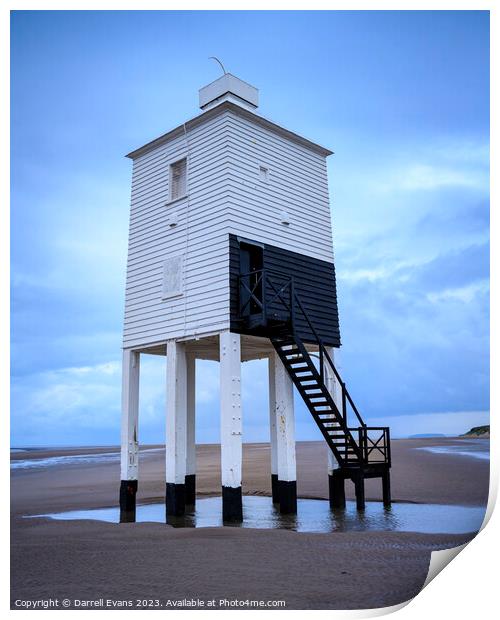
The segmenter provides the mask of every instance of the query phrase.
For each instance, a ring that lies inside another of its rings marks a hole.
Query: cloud
[[[462,140],[447,143],[435,140],[427,146],[420,145],[416,149],[405,154],[399,154],[398,161],[386,168],[385,173],[379,176],[380,182],[376,184],[383,192],[420,191],[430,192],[450,188],[466,189],[487,195],[489,190],[489,146],[488,142]]]
[[[472,247],[446,254],[424,264],[407,266],[395,272],[406,276],[373,279],[339,280],[340,311],[343,346],[341,353],[344,377],[362,413],[367,416],[388,417],[439,410],[473,411],[489,409],[488,376],[489,372],[488,357],[489,343],[488,310],[489,292],[487,247]]]
[[[408,190],[433,190],[447,187],[464,188],[470,188],[487,191],[488,185],[488,176],[487,172],[479,171],[463,170],[447,167],[441,167],[424,164],[414,164],[405,169],[401,169],[396,175],[397,181],[393,179],[390,185],[391,190],[397,189]],[[386,190],[390,187],[386,185]]]
[[[488,407],[488,162],[486,77],[455,99],[456,84],[464,80],[463,62],[451,74],[449,61],[439,75],[439,110],[431,71],[420,71],[419,97],[412,97],[415,71],[393,74],[396,90],[384,88],[384,80],[391,57],[378,64],[375,74],[358,81],[351,67],[366,68],[366,53],[355,44],[351,60],[336,77],[343,80],[343,97],[336,97],[328,80],[319,80],[327,96],[315,102],[318,113],[311,121],[319,140],[331,136],[336,153],[329,163],[343,349],[341,356],[343,374],[364,414],[384,420],[436,411],[486,411]],[[158,120],[166,115],[181,122],[194,100],[190,95],[176,103],[168,88],[157,90],[152,48],[146,40],[132,71],[107,30],[89,58],[86,48],[88,26],[62,14],[64,28],[43,16],[17,16],[18,30],[14,40],[12,208],[12,431],[16,443],[117,443],[119,438],[121,389],[120,357],[131,167],[120,158],[129,146],[158,131]],[[141,364],[140,437],[142,442],[163,442],[165,432],[165,358],[145,355]],[[265,361],[243,365],[244,440],[265,440],[268,435],[267,375]],[[199,362],[197,369],[198,441],[219,441],[219,380],[217,363]],[[297,438],[320,438],[308,411],[297,398]],[[300,134],[295,106],[283,106],[282,94],[268,91],[268,104],[287,117]],[[312,66],[324,77],[328,52],[301,67],[309,75]],[[344,47],[352,42],[352,26],[336,29]],[[94,64],[104,58],[117,70],[97,73]],[[367,79],[372,80],[370,107],[362,99]],[[421,64],[423,51],[411,43],[407,50]],[[197,78],[186,64],[184,74],[194,90]],[[473,67],[475,78],[483,74],[477,58]],[[34,78],[39,87],[37,98],[30,97]],[[70,32],[71,46],[57,34]],[[288,33],[290,51],[297,38]],[[101,79],[103,88],[87,88]],[[142,83],[131,93],[130,83]],[[143,67],[152,67],[145,79]],[[443,97],[454,105],[442,106]],[[269,86],[274,76],[263,77]]]
[[[427,293],[427,298],[430,302],[435,303],[451,300],[457,300],[464,303],[471,303],[478,294],[487,295],[489,292],[489,280],[481,280],[472,284],[458,288],[447,288],[438,292]]]

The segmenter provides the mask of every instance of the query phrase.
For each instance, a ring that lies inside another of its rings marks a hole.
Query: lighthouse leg
[[[268,361],[269,387],[269,405],[270,427],[271,468],[271,481],[272,499],[273,503],[278,504],[279,500],[278,472],[277,455],[277,437],[276,414],[275,374],[275,358],[274,354],[270,354]]]
[[[383,500],[384,507],[390,507],[391,505],[390,477],[390,473],[388,469],[383,473],[382,478]]]
[[[276,421],[277,445],[278,490],[279,496],[280,512],[285,514],[296,513],[297,509],[296,468],[295,425],[293,390],[293,383],[279,357],[276,353],[274,359],[275,393],[276,405],[275,409]]]
[[[166,433],[167,438],[166,449],[166,516],[182,516],[185,512],[185,489],[187,434],[187,376],[185,344],[172,340],[167,343],[167,400]]]
[[[122,412],[121,435],[121,473],[120,496],[120,522],[134,522],[136,517],[136,497],[138,481],[138,423],[140,355],[137,351],[123,350],[122,382]]]
[[[365,509],[365,492],[364,477],[364,473],[361,471],[355,476],[354,480],[356,500],[357,510],[361,511]]]
[[[186,465],[185,488],[185,497],[186,505],[194,506],[196,498],[196,453],[195,430],[195,368],[196,362],[195,355],[191,353],[186,356],[187,380],[187,450]]]
[[[345,482],[343,477],[339,471],[339,464],[332,451],[328,447],[328,453],[327,457],[328,461],[329,500],[331,508],[345,508]],[[324,378],[325,384],[340,412],[342,412],[342,388],[335,375],[329,363],[325,361],[324,368]],[[335,349],[332,347],[325,347],[332,361],[335,363]]]
[[[223,521],[243,521],[241,478],[242,464],[242,426],[241,393],[241,350],[240,335],[229,332],[221,332],[220,337],[220,395],[221,417],[221,461]]]
[[[338,468],[333,470],[329,476],[329,496],[330,508],[335,509],[343,509],[346,507],[345,488],[345,480],[340,470]]]

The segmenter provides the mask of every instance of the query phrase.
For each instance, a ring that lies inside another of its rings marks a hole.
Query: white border
[[[388,10],[491,10],[491,59],[495,59],[496,41],[499,32],[497,10],[493,1],[442,1],[398,2],[394,1],[372,2],[354,0],[350,2],[310,2],[305,6],[292,0],[240,2],[237,8],[236,2],[206,1],[175,3],[144,0],[140,3],[129,0],[118,0],[77,2],[18,0],[2,2],[0,30],[1,70],[4,87],[1,92],[3,147],[1,151],[2,205],[10,205],[9,130],[9,49],[10,43],[9,10],[135,10],[223,9],[280,10],[301,9]],[[487,526],[433,582],[409,605],[377,610],[343,612],[331,611],[306,612],[302,611],[283,611],[289,616],[309,615],[342,618],[357,618],[372,617],[398,611],[400,619],[453,617],[492,617],[492,610],[497,609],[498,572],[494,550],[499,548],[500,518],[496,510]],[[3,440],[7,448],[3,451],[7,465],[9,429],[5,413],[9,411],[9,336],[10,332],[9,311],[9,212],[3,207],[0,211],[0,273],[2,292],[0,308],[1,316],[1,331],[2,369],[0,393],[4,424]],[[495,266],[499,264],[498,238],[498,216],[495,209],[491,208],[492,252],[491,304],[493,316],[499,316],[497,276]],[[497,122],[493,111],[498,108],[498,83],[493,64],[492,75],[492,170],[496,169]],[[499,445],[496,421],[492,418],[492,478],[490,506],[496,497],[498,476],[497,454]],[[498,333],[497,323],[493,323],[491,340],[492,350],[491,376],[500,376],[497,359]],[[8,559],[3,553],[4,570],[1,582],[3,608],[7,610],[10,599],[8,575]],[[256,614],[262,618],[275,612],[235,611],[230,615],[243,614],[246,619]],[[494,381],[491,390],[491,411],[495,412],[498,399],[498,390]],[[219,611],[182,611],[182,618],[188,618],[195,613],[219,614]],[[4,533],[9,526],[8,509],[1,514]],[[93,619],[100,614],[122,614],[118,611],[91,611]],[[492,205],[496,204],[496,182],[492,179]],[[7,466],[1,472],[5,477],[3,489],[8,489]],[[9,499],[4,492],[3,503],[8,506]],[[47,611],[43,617],[52,617],[52,612]],[[80,613],[68,610],[67,615]],[[30,613],[21,611],[17,614]]]

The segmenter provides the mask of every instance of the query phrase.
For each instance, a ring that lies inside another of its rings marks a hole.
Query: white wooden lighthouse
[[[258,89],[228,73],[199,91],[200,114],[129,154],[133,165],[123,349],[123,383],[120,502],[122,521],[134,520],[138,478],[138,403],[140,356],[145,353],[166,356],[166,515],[182,515],[196,501],[195,420],[195,378],[196,358],[220,361],[220,393],[223,520],[242,520],[242,443],[241,362],[264,358],[269,360],[270,431],[271,449],[270,477],[273,500],[282,512],[296,512],[296,475],[293,389],[295,385],[330,447],[329,469],[331,506],[344,506],[344,478],[355,481],[359,509],[364,505],[363,481],[368,475],[382,477],[385,503],[389,503],[389,430],[366,428],[333,364],[334,349],[340,345],[326,162],[331,151],[258,115]],[[349,427],[348,407],[360,420],[355,429]],[[381,437],[373,440],[373,430]]]

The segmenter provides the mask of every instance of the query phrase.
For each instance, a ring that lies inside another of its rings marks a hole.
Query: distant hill
[[[474,437],[489,438],[490,434],[490,425],[480,426],[472,428],[466,433],[460,436],[464,437]]]
[[[446,435],[437,433],[424,433],[420,434],[413,434],[408,437],[412,439],[417,438],[439,438],[446,437]]]

